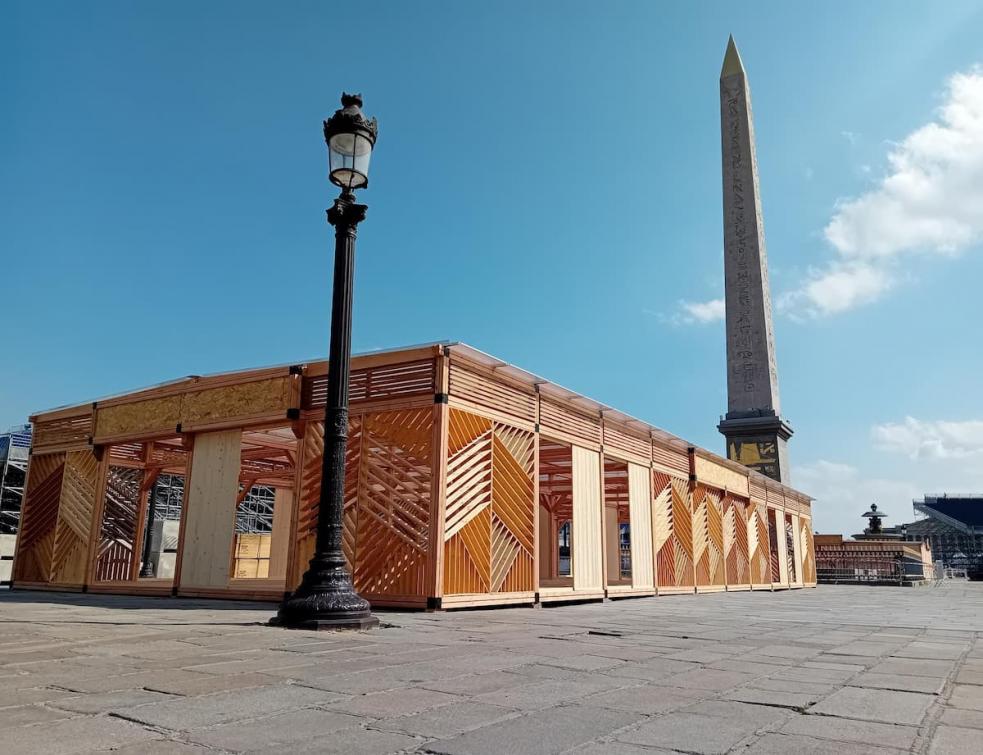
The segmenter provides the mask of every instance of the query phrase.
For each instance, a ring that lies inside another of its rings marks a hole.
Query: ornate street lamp
[[[371,614],[370,604],[355,592],[342,548],[345,457],[348,429],[354,253],[357,224],[365,218],[367,206],[355,203],[354,190],[367,187],[369,162],[377,135],[377,121],[363,116],[361,95],[344,93],[341,98],[342,108],[324,123],[324,135],[329,151],[330,180],[343,190],[327,213],[328,220],[335,228],[335,253],[322,477],[315,551],[299,588],[282,602],[277,616],[271,623],[291,628],[312,629],[367,629],[378,625],[378,619]]]

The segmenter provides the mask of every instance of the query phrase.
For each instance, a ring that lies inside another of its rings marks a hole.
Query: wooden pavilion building
[[[460,343],[437,343],[358,356],[353,359],[345,505],[345,547],[357,590],[376,605],[430,609],[733,590],[770,590],[816,585],[810,497],[638,420]],[[14,568],[14,588],[278,600],[297,586],[314,549],[320,478],[327,362],[319,362],[187,378],[119,396],[33,415],[34,436]],[[263,526],[242,525],[241,508],[258,489],[268,492],[269,514]],[[162,517],[154,495],[164,480],[180,494]]]

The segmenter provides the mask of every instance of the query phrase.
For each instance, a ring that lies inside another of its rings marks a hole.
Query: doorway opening
[[[606,458],[604,462],[604,499],[606,550],[606,581],[608,586],[632,585],[632,561],[628,471],[628,463]]]
[[[572,480],[572,446],[561,442],[540,439],[539,491],[540,523],[539,531],[540,565],[539,583],[541,587],[573,587],[573,545],[575,534],[573,515]]]

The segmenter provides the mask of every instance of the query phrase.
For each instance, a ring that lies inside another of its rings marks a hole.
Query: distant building
[[[872,503],[870,509],[861,515],[867,523],[863,533],[854,535],[854,540],[845,539],[840,535],[815,535],[817,582],[824,583],[913,585],[934,577],[933,555],[930,544],[923,541],[907,539],[902,527],[884,528],[881,521],[888,515]]]
[[[890,528],[885,531],[901,536],[905,539],[923,542],[931,547],[935,559],[950,568],[966,568],[970,577],[983,578],[983,494],[943,494],[939,495],[925,495],[923,500],[913,500],[914,513],[924,515],[924,518]]]

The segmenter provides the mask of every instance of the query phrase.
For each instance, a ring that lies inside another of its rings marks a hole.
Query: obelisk
[[[787,443],[793,430],[781,416],[769,281],[749,88],[745,71],[732,36],[728,43],[720,77],[727,359],[728,411],[717,428],[727,439],[727,457],[785,483],[789,481]]]

